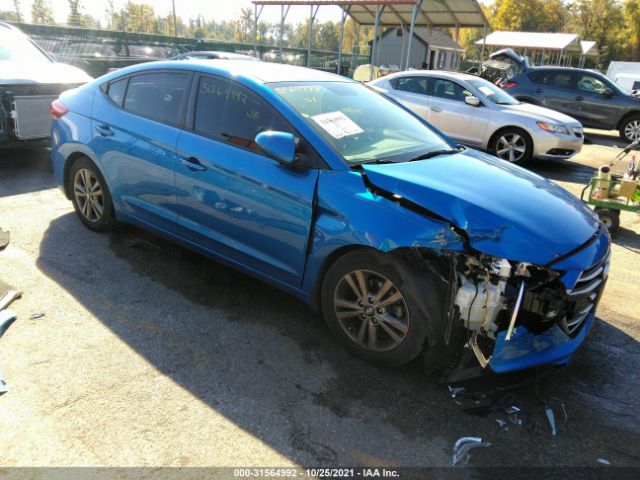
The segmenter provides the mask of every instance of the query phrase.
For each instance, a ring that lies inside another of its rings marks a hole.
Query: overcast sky
[[[206,19],[225,20],[232,20],[238,18],[241,8],[254,8],[250,0],[176,0],[176,14],[185,21],[190,18],[194,18],[201,13]],[[85,12],[104,21],[107,2],[106,0],[81,0]],[[50,0],[53,7],[56,22],[62,23],[66,21],[68,13],[68,0]],[[294,23],[302,22],[309,16],[309,6],[292,6],[287,17],[287,22]],[[319,9],[317,21],[326,21],[331,20],[336,21],[340,19],[340,8],[333,6],[324,6]],[[172,0],[137,0],[137,3],[145,3],[153,5],[158,14],[166,15],[172,8]],[[280,6],[266,6],[260,18],[269,22],[278,22],[280,17]],[[21,0],[21,12],[30,21],[32,0]],[[1,10],[13,10],[13,2],[10,0],[0,0]],[[125,0],[113,0],[116,8],[124,6],[128,1]],[[481,0],[482,3],[490,3],[492,0]]]

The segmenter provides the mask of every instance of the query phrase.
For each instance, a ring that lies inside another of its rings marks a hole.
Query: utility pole
[[[173,15],[174,33],[174,37],[177,37],[177,22],[175,4],[175,0],[172,0]]]

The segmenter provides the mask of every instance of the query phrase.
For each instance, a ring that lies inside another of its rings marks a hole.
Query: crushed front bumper
[[[524,326],[520,326],[515,329],[510,341],[505,341],[506,331],[498,334],[493,354],[489,363],[489,368],[495,373],[505,373],[545,365],[564,365],[570,362],[571,357],[582,344],[593,322],[595,315],[591,313],[585,321],[577,335],[573,338],[569,337],[559,326],[555,325],[542,334],[534,334],[528,331]]]

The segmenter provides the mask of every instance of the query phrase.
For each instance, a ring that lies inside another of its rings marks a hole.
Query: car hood
[[[8,85],[25,84],[81,84],[93,80],[86,72],[76,67],[64,63],[50,62],[43,61],[35,63],[0,62],[0,84]]]
[[[536,121],[542,121],[552,123],[567,125],[581,125],[579,121],[567,115],[551,110],[547,108],[527,103],[522,103],[517,105],[500,105],[501,110],[506,113],[514,114],[520,116],[530,118]]]
[[[484,253],[502,258],[544,265],[573,250],[588,241],[599,228],[599,221],[592,211],[574,196],[550,181],[519,167],[478,151],[468,150],[460,154],[444,155],[421,161],[391,164],[363,165],[368,181],[377,188],[406,199],[448,220],[456,227],[465,231],[472,247]]]

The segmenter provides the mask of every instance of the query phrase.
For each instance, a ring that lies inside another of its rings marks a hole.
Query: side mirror
[[[614,93],[614,91],[610,88],[606,88],[602,91],[602,95],[607,98],[609,98],[613,97]]]
[[[255,138],[255,143],[260,146],[263,152],[271,156],[280,162],[286,164],[291,164],[295,162],[295,138],[293,134],[279,131],[266,131],[258,134]]]
[[[465,99],[465,103],[468,105],[476,107],[480,106],[481,104],[480,100],[477,97],[473,96],[466,96]]]

